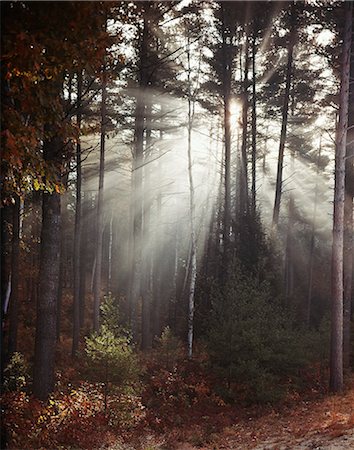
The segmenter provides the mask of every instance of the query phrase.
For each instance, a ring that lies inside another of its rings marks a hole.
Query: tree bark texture
[[[343,313],[344,329],[343,334],[344,366],[346,369],[350,369],[351,345],[351,327],[352,305],[352,301],[353,265],[353,253],[354,249],[353,236],[353,207],[354,185],[354,93],[354,41],[352,37],[351,48],[350,77],[349,98],[348,125],[345,170],[345,193],[344,216],[344,259],[343,263],[344,289],[344,309]]]
[[[16,196],[15,199],[15,203],[13,206],[12,249],[11,262],[11,291],[9,307],[9,332],[8,353],[9,357],[15,352],[17,351],[17,339],[19,318],[18,318],[20,302],[19,295],[19,289],[20,267],[19,268],[20,255],[20,197]]]
[[[191,81],[190,78],[191,73],[190,60],[190,48],[189,35],[188,38],[187,54],[188,66],[188,140],[187,144],[188,160],[189,197],[190,231],[191,254],[190,276],[188,298],[188,357],[192,359],[193,353],[194,318],[195,300],[194,298],[197,274],[197,250],[195,216],[195,198],[193,174],[192,147],[192,130],[194,115],[194,109],[192,103]]]
[[[37,306],[37,318],[35,344],[34,367],[33,392],[36,397],[42,400],[46,400],[49,394],[54,389],[54,370],[56,339],[56,315],[60,260],[60,194],[54,190],[53,193],[43,192],[42,215],[41,248],[40,258],[39,281],[39,292]],[[44,159],[49,162],[55,161],[56,158],[62,150],[62,144],[59,138],[54,138],[44,143]]]
[[[331,340],[330,363],[330,389],[334,392],[340,392],[343,388],[343,251],[344,217],[345,181],[345,166],[346,144],[348,121],[349,87],[350,69],[350,55],[352,32],[352,2],[345,2],[343,6],[345,13],[345,22],[341,69],[341,80],[339,102],[339,118],[337,126],[336,135],[335,176],[334,199],[333,232],[332,257],[332,268],[331,279],[332,283],[331,294]]]
[[[252,43],[252,175],[251,198],[251,208],[254,218],[256,214],[256,174],[257,144],[256,138],[257,134],[257,130],[256,91],[256,65],[255,67],[256,59],[256,32],[257,31],[253,30]]]

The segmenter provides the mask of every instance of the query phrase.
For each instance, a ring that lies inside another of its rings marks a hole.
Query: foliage
[[[3,386],[5,391],[19,391],[24,390],[27,386],[29,381],[28,366],[24,356],[20,352],[16,352],[12,355],[8,364],[4,370],[4,381]]]
[[[138,365],[136,356],[133,351],[133,347],[131,339],[127,333],[118,323],[118,314],[114,304],[114,300],[110,295],[101,306],[102,318],[102,324],[98,333],[94,333],[89,337],[86,338],[86,346],[85,350],[87,366],[87,374],[91,380],[103,383],[104,395],[104,403],[105,411],[107,408],[107,397],[112,386],[121,393],[127,392],[137,384],[139,372]]]
[[[167,369],[171,370],[177,363],[183,359],[185,352],[185,350],[180,340],[172,333],[171,329],[167,325],[163,331],[160,338],[157,339],[156,358],[160,362],[161,366]]]
[[[29,396],[23,392],[9,393],[2,397],[2,407],[5,411],[4,418],[10,448],[78,448],[87,449],[98,448],[102,445],[109,446],[115,438],[112,431],[118,435],[121,429],[127,429],[140,423],[144,416],[144,409],[138,397],[126,394],[109,397],[109,414],[105,414],[102,410],[103,395],[99,385],[83,383],[75,389],[71,389],[68,393],[57,392],[51,396],[48,403],[43,403]]]
[[[313,333],[309,333],[294,328],[290,319],[285,313],[278,303],[271,298],[266,282],[261,283],[236,270],[234,274],[222,289],[213,293],[213,308],[207,334],[207,342],[212,365],[226,382],[226,386],[219,391],[227,400],[233,400],[236,396],[240,396],[248,402],[273,402],[279,400],[285,393],[286,384],[292,379],[297,379],[300,369],[305,367],[314,361],[315,350],[310,351],[311,346],[315,341]]]

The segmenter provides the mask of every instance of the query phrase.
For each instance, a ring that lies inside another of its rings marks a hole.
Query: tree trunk
[[[192,145],[191,139],[192,137],[192,130],[194,115],[194,108],[192,104],[191,80],[190,79],[191,74],[190,59],[190,46],[189,35],[188,38],[187,52],[188,70],[188,138],[187,148],[188,156],[188,173],[189,185],[190,229],[191,251],[191,256],[190,279],[188,298],[188,357],[192,359],[193,353],[194,316],[195,303],[194,299],[197,271],[197,249],[195,223],[195,197],[193,176]]]
[[[145,112],[145,144],[143,178],[143,241],[144,245],[143,262],[143,275],[142,298],[142,337],[141,346],[142,350],[146,350],[152,347],[151,316],[151,307],[153,284],[152,286],[151,271],[153,268],[153,263],[151,257],[152,253],[151,242],[152,237],[151,224],[151,163],[149,163],[152,149],[151,130],[151,122],[152,108],[151,99],[146,99]]]
[[[310,248],[309,276],[308,292],[305,313],[305,323],[308,328],[310,327],[311,319],[312,296],[313,282],[313,270],[314,266],[315,246],[316,219],[317,215],[318,199],[318,193],[319,171],[319,167],[321,154],[322,144],[322,134],[320,137],[320,142],[318,151],[316,171],[315,191],[314,206],[312,221],[311,239]]]
[[[20,267],[19,268],[20,257],[20,197],[16,196],[13,208],[12,247],[11,270],[11,292],[9,308],[9,332],[8,353],[9,357],[15,352],[17,351],[18,319],[20,298],[19,300],[19,287]]]
[[[39,277],[39,291],[37,307],[37,315],[35,345],[34,366],[33,392],[36,397],[42,400],[46,400],[49,394],[54,389],[54,372],[56,337],[56,313],[59,277],[60,257],[60,196],[54,189],[53,193],[43,192],[42,215],[41,247]],[[62,143],[58,137],[45,142],[43,147],[44,155],[44,159],[48,162],[54,162],[62,152]]]
[[[87,251],[87,227],[81,225],[80,254],[80,286],[79,290],[80,296],[80,328],[83,327],[85,320],[85,300],[86,292],[87,258],[88,256]],[[82,218],[88,217],[90,210],[88,204],[87,196],[83,190],[82,195]]]
[[[350,71],[350,56],[352,28],[352,2],[345,2],[343,6],[345,13],[345,22],[343,48],[341,68],[341,81],[339,103],[339,120],[337,125],[336,136],[335,175],[334,200],[333,231],[332,262],[332,272],[331,277],[332,285],[331,336],[330,369],[330,389],[334,392],[340,392],[343,388],[343,250],[344,216],[345,180],[345,165],[346,143],[348,120],[349,87]]]
[[[143,165],[144,143],[145,113],[145,92],[147,81],[147,76],[146,72],[147,68],[148,34],[148,23],[145,15],[141,39],[140,56],[140,64],[139,81],[140,89],[137,94],[135,114],[135,124],[134,143],[133,162],[132,183],[133,199],[132,203],[133,213],[133,263],[130,293],[130,314],[133,337],[136,342],[138,341],[139,332],[138,317],[138,305],[142,290],[142,244],[143,222]]]
[[[344,279],[344,314],[343,318],[344,322],[343,346],[344,354],[344,368],[350,369],[351,345],[352,285],[353,269],[353,253],[354,249],[353,240],[353,207],[354,185],[354,94],[354,85],[353,81],[354,75],[354,41],[352,38],[351,47],[351,51],[350,78],[352,81],[349,88],[349,102],[348,125],[345,176],[345,194],[344,217],[344,259],[343,263]]]
[[[248,126],[248,115],[249,105],[248,90],[249,54],[249,34],[247,26],[246,34],[245,55],[245,59],[243,85],[243,93],[242,116],[242,133],[241,156],[241,161],[239,185],[240,204],[238,213],[240,218],[248,213],[248,167],[247,148]]]
[[[225,14],[223,2],[221,3],[222,13],[223,13],[222,28],[222,38],[223,64],[223,96],[224,118],[224,139],[225,143],[224,152],[224,199],[223,230],[223,263],[222,274],[224,278],[227,276],[228,268],[228,263],[230,259],[230,251],[231,211],[231,186],[230,182],[231,166],[231,118],[230,107],[231,85],[231,64],[228,43],[229,36],[225,26]]]
[[[102,263],[103,237],[103,216],[104,188],[105,153],[106,122],[107,122],[106,106],[107,94],[107,81],[104,67],[102,75],[102,88],[101,111],[101,124],[100,147],[99,181],[96,210],[96,261],[94,282],[93,291],[94,302],[93,315],[93,328],[97,333],[99,330],[100,303],[101,287]]]
[[[282,192],[282,179],[284,155],[285,146],[287,133],[288,115],[291,83],[292,77],[293,53],[296,36],[295,21],[296,17],[295,4],[293,3],[291,7],[291,28],[289,37],[287,65],[286,72],[286,83],[282,111],[282,121],[279,148],[277,171],[276,186],[273,214],[272,225],[273,230],[275,231],[278,225]]]
[[[73,313],[73,331],[72,352],[72,356],[76,356],[79,344],[80,328],[80,264],[81,228],[81,191],[82,181],[81,158],[81,147],[80,136],[78,136],[76,148],[76,198],[75,219],[74,242],[74,296],[73,300],[74,304]],[[81,109],[82,85],[82,73],[78,73],[77,78],[77,106],[78,110],[77,115],[77,125],[78,133],[80,133],[82,116]]]
[[[256,32],[257,31],[253,30],[252,45],[252,175],[251,198],[251,209],[254,218],[256,214],[256,160],[257,156],[256,141],[257,126],[256,105],[256,70],[255,66],[256,54]]]

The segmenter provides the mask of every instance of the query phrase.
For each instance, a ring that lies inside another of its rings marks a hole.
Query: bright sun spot
[[[232,125],[238,125],[241,117],[242,110],[242,106],[240,102],[234,100],[234,101],[231,102],[230,107],[230,120]]]

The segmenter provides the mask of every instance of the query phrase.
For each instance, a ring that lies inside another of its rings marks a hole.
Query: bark
[[[249,37],[248,26],[246,32],[245,56],[245,60],[243,78],[243,94],[242,117],[242,133],[241,156],[241,161],[239,185],[240,197],[239,213],[240,217],[248,213],[248,165],[247,150],[248,120],[249,101],[248,94],[248,90],[249,54]]]
[[[343,6],[345,13],[345,22],[343,48],[341,67],[341,81],[339,101],[339,120],[337,125],[336,136],[335,175],[334,200],[333,229],[332,260],[332,269],[331,278],[332,284],[331,297],[331,341],[330,364],[330,389],[334,392],[339,392],[343,390],[343,250],[344,216],[345,180],[345,166],[346,144],[348,120],[349,87],[350,69],[350,56],[352,28],[352,2],[345,2]]]
[[[197,248],[195,224],[195,198],[192,161],[192,130],[194,115],[194,106],[192,102],[191,82],[190,77],[191,73],[190,60],[190,48],[189,35],[188,38],[187,54],[188,68],[188,141],[187,145],[188,159],[189,198],[190,218],[190,232],[191,254],[190,280],[188,298],[188,357],[192,359],[193,353],[194,316],[195,301],[194,300],[197,272]]]
[[[256,160],[257,156],[256,141],[257,126],[256,111],[256,70],[255,66],[256,54],[256,32],[257,31],[253,30],[252,45],[252,175],[251,198],[251,208],[254,218],[256,214]]]
[[[80,296],[80,327],[83,327],[85,320],[85,306],[86,286],[87,264],[87,256],[88,258],[87,249],[88,242],[87,239],[87,227],[83,226],[81,228],[80,251],[80,286],[79,290]],[[82,218],[89,215],[90,209],[89,211],[87,196],[83,190],[82,195]]]
[[[154,283],[153,290],[154,294],[153,329],[153,333],[155,337],[160,337],[162,329],[161,318],[162,288],[162,267],[160,259],[161,251],[162,253],[161,236],[162,204],[162,193],[160,188],[158,191],[156,202],[156,213],[157,215],[156,220],[157,226],[155,226],[155,233],[154,240],[155,238],[154,249],[155,253],[154,270]],[[161,160],[159,158],[157,164],[157,183],[161,178],[162,174],[161,167]],[[160,134],[159,138],[161,144],[163,141],[163,135],[162,122],[160,128]],[[161,114],[161,118],[163,118],[165,113],[162,104]],[[176,241],[178,238],[176,234]]]
[[[135,127],[134,138],[133,161],[132,184],[133,199],[132,203],[133,213],[133,262],[130,293],[130,317],[133,336],[137,343],[139,334],[138,317],[138,305],[141,298],[142,284],[142,244],[143,222],[143,202],[142,198],[143,194],[143,168],[144,140],[145,114],[145,91],[147,83],[147,73],[148,29],[148,22],[145,14],[141,39],[139,81],[140,89],[137,95],[135,113]]]
[[[60,196],[55,190],[53,193],[43,192],[42,215],[41,248],[40,258],[39,281],[39,293],[38,297],[34,363],[33,393],[38,398],[45,401],[54,387],[54,368],[56,341],[56,312],[59,277],[60,255]],[[62,149],[62,144],[58,137],[44,143],[44,159],[49,162],[55,162]]]
[[[74,241],[74,262],[73,266],[74,270],[74,296],[73,300],[74,304],[73,313],[73,330],[72,355],[75,357],[79,347],[80,325],[80,264],[81,228],[81,193],[82,181],[81,158],[81,146],[80,137],[79,135],[76,147],[76,199],[75,218]],[[82,83],[82,73],[78,73],[77,80],[77,104],[78,110],[76,122],[78,131],[80,134],[82,116],[81,111]]]
[[[93,317],[93,328],[97,333],[99,330],[100,303],[101,289],[102,263],[103,237],[103,213],[104,191],[105,150],[106,127],[107,117],[106,111],[107,89],[107,79],[104,67],[102,75],[102,88],[101,111],[101,121],[100,144],[99,182],[96,209],[96,254],[95,261],[96,259],[93,293],[94,300]]]
[[[311,316],[312,299],[313,281],[314,257],[315,251],[315,242],[316,222],[318,203],[318,193],[319,171],[319,166],[321,154],[322,144],[322,135],[320,141],[318,152],[317,160],[316,175],[315,190],[314,207],[312,221],[311,239],[310,248],[309,276],[308,292],[307,299],[305,314],[305,324],[310,328]]]
[[[286,74],[286,81],[283,104],[282,111],[282,121],[279,148],[277,170],[275,197],[272,223],[273,231],[277,228],[279,219],[280,207],[282,192],[282,180],[285,144],[286,142],[288,118],[290,91],[292,76],[293,54],[296,36],[295,21],[296,17],[295,4],[293,3],[291,7],[291,28],[289,37],[288,52]]]
[[[18,322],[19,306],[20,302],[19,295],[19,286],[20,266],[19,267],[20,258],[20,197],[16,196],[15,199],[15,203],[13,206],[12,249],[11,266],[11,292],[9,308],[9,332],[8,353],[9,357],[15,352],[17,351]]]
[[[225,26],[225,15],[224,4],[221,2],[222,14],[222,44],[223,66],[223,96],[224,118],[224,139],[225,143],[224,152],[224,203],[223,226],[223,277],[227,276],[228,266],[231,251],[230,246],[231,216],[231,186],[230,182],[231,170],[231,116],[230,112],[231,90],[231,62],[229,44],[227,43],[230,38],[229,33]]]
[[[153,285],[152,284],[151,271],[153,268],[153,263],[151,257],[152,253],[151,244],[151,200],[150,196],[151,188],[151,164],[149,164],[151,153],[152,142],[151,137],[151,121],[152,107],[150,99],[146,100],[145,111],[145,132],[146,136],[145,141],[144,163],[143,174],[143,240],[144,244],[143,265],[142,313],[142,337],[141,346],[144,351],[152,347],[151,319],[151,305]]]
[[[343,263],[344,289],[344,309],[343,313],[344,329],[343,337],[344,365],[346,369],[350,369],[351,345],[351,327],[352,305],[353,250],[354,249],[353,240],[353,207],[354,185],[354,92],[354,41],[352,37],[351,48],[350,78],[351,82],[349,89],[349,103],[348,126],[346,156],[345,171],[345,194],[344,217],[344,259]]]

